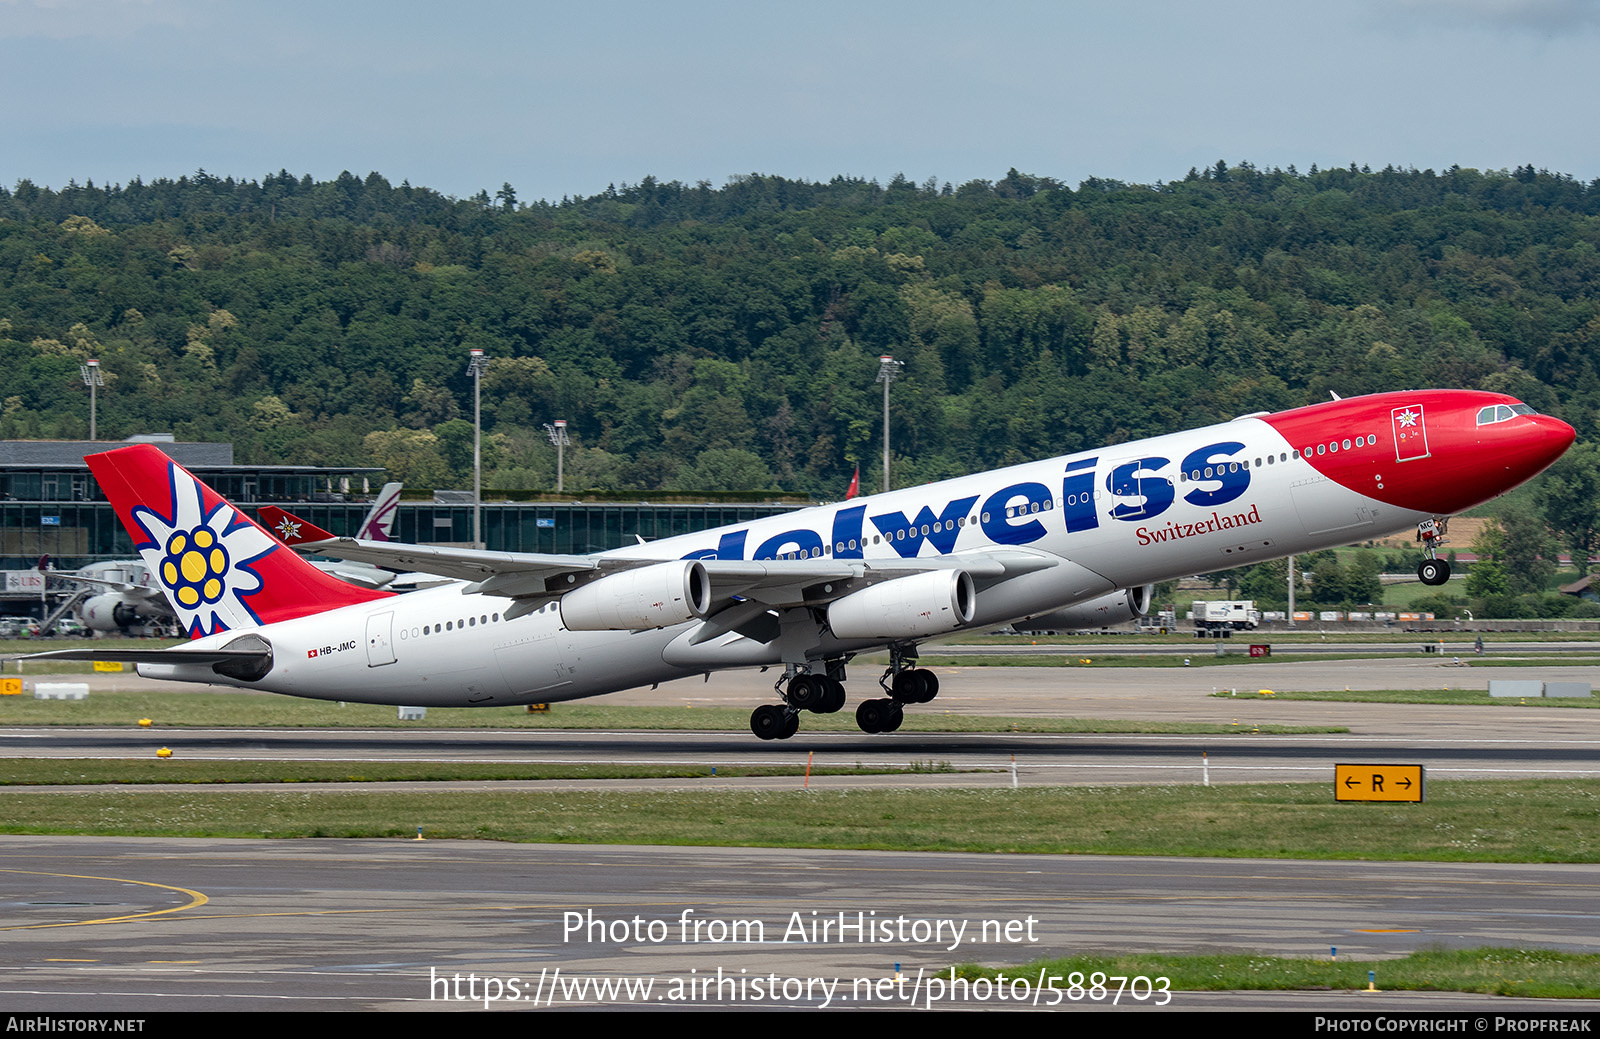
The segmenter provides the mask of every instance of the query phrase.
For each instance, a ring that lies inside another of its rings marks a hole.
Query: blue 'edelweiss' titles
[[[251,565],[278,547],[275,542],[221,501],[207,513],[202,488],[188,473],[173,464],[168,470],[172,504],[167,517],[142,505],[134,508],[131,515],[148,537],[136,546],[149,569],[163,584],[186,632],[208,634],[260,622],[243,597],[260,591],[263,582]]]
[[[1098,528],[1102,518],[1131,523],[1147,521],[1175,506],[1178,481],[1168,472],[1173,460],[1157,455],[1112,461],[1099,482],[1113,504],[1104,507],[1097,485],[1100,455],[1066,460],[1059,495],[1043,481],[1019,481],[989,493],[975,510],[981,494],[953,498],[937,510],[924,504],[911,519],[904,510],[867,515],[867,505],[845,506],[833,513],[831,537],[826,541],[820,532],[804,528],[784,531],[759,542],[749,559],[808,558],[828,554],[841,559],[861,558],[873,533],[903,558],[917,558],[926,543],[937,556],[955,552],[960,528],[977,522],[990,543],[1022,546],[1043,539],[1049,531],[1040,513],[1059,513],[1067,534]],[[1181,481],[1193,486],[1182,498],[1188,505],[1210,509],[1236,500],[1250,488],[1249,466],[1233,458],[1246,447],[1240,441],[1222,441],[1189,452],[1180,464]],[[1219,516],[1214,523],[1166,524],[1189,533],[1153,535],[1146,526],[1135,530],[1141,545],[1261,521],[1254,505],[1234,521]],[[722,533],[718,546],[690,552],[683,558],[746,559],[748,529]]]

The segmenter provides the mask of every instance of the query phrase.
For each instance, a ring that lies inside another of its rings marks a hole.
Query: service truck
[[[1192,605],[1192,614],[1196,627],[1196,637],[1226,638],[1231,636],[1233,631],[1254,630],[1260,623],[1262,618],[1254,600],[1223,600],[1219,601],[1195,601]]]

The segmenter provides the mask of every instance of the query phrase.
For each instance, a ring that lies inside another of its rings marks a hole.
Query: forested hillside
[[[481,346],[493,360],[482,388],[492,487],[553,487],[555,461],[541,424],[569,419],[568,487],[791,490],[837,498],[860,461],[865,490],[877,490],[880,407],[876,355],[890,352],[907,365],[894,390],[895,482],[900,485],[1318,400],[1386,389],[1449,385],[1501,389],[1568,420],[1593,441],[1600,418],[1600,186],[1541,171],[1271,170],[1222,164],[1155,187],[1089,180],[1075,188],[1014,171],[995,183],[803,183],[772,176],[738,177],[721,187],[647,181],[557,203],[521,203],[510,186],[461,201],[372,174],[319,183],[280,172],[256,183],[198,174],[175,181],[0,190],[0,437],[86,437],[89,416],[79,359],[100,357],[110,384],[98,397],[102,438],[152,431],[235,442],[240,461],[385,465],[415,485],[459,486],[470,479],[472,391],[466,350]]]

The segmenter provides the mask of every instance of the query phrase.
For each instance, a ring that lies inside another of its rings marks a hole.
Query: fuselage
[[[1573,429],[1504,395],[1469,391],[1419,391],[1356,398],[1234,421],[619,549],[607,556],[664,561],[681,559],[886,561],[948,555],[952,563],[1009,548],[1044,554],[1052,564],[979,591],[967,631],[1032,617],[1126,588],[1364,540],[1473,507],[1535,476],[1572,444]],[[250,687],[325,699],[432,706],[501,705],[587,697],[719,669],[784,663],[777,645],[730,633],[692,646],[690,624],[640,631],[568,631],[557,602],[517,619],[506,619],[506,600],[454,584],[263,626],[273,646],[273,670]],[[807,659],[835,658],[886,643],[882,640],[839,640],[822,624],[805,650]],[[141,664],[140,674],[216,682],[216,675],[197,667]],[[241,633],[237,630],[196,640],[194,648],[224,645]]]

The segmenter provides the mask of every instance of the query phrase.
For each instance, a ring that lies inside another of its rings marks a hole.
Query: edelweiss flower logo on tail
[[[244,597],[260,592],[263,580],[250,566],[280,546],[221,500],[207,512],[202,486],[182,468],[168,465],[172,505],[168,517],[141,505],[132,510],[133,519],[149,538],[136,546],[151,572],[159,578],[184,628],[194,636],[261,623]]]

